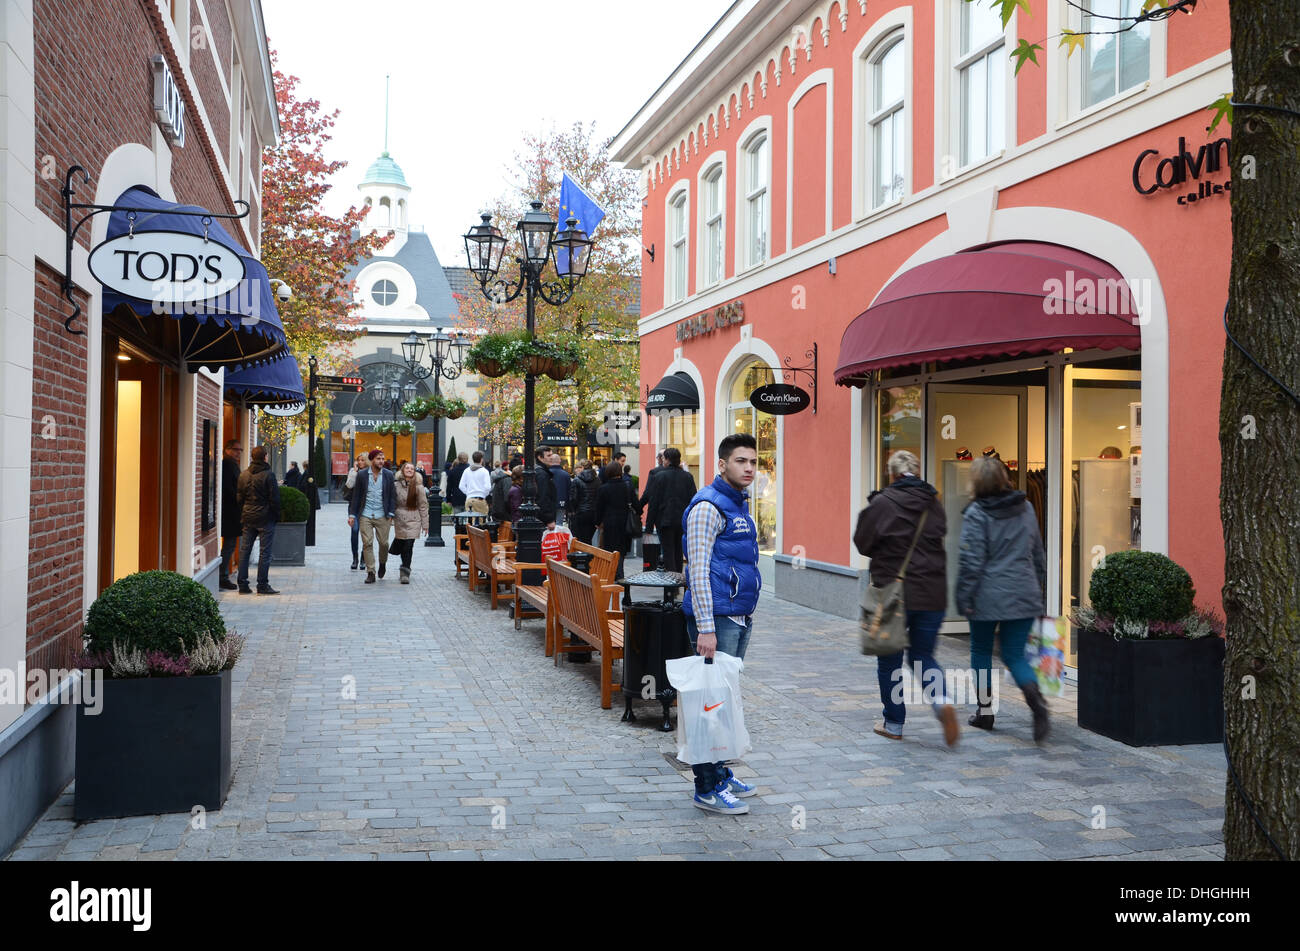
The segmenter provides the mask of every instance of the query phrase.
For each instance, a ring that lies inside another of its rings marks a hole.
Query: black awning
[[[684,411],[698,411],[700,407],[698,390],[692,378],[685,372],[679,371],[663,378],[647,396],[646,405],[647,412],[654,412],[671,410]]]

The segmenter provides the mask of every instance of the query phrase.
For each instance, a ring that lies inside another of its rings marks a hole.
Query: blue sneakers
[[[739,780],[734,774],[732,770],[728,767],[726,771],[727,774],[724,783],[729,792],[736,798],[746,798],[756,795],[757,791],[756,787]]]
[[[696,807],[713,813],[736,815],[747,814],[749,810],[749,805],[741,802],[729,790],[727,780],[718,785],[712,792],[707,794],[695,793],[693,802]]]

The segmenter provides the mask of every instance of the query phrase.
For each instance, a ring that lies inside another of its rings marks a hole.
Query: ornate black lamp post
[[[398,422],[398,411],[404,403],[414,398],[418,389],[414,382],[408,382],[403,386],[395,382],[389,383],[382,382],[375,385],[374,393],[381,412],[387,412],[391,410],[394,424]],[[392,460],[395,466],[398,460],[397,439],[397,433],[394,431]]]
[[[504,303],[526,294],[526,326],[530,335],[534,332],[536,298],[540,297],[553,306],[561,306],[572,298],[586,273],[593,242],[577,226],[577,218],[569,217],[564,230],[555,234],[556,224],[542,209],[541,201],[532,201],[530,210],[516,225],[522,245],[523,257],[516,259],[520,272],[517,279],[497,277],[507,241],[488,214],[464,236],[470,269],[488,300]],[[524,492],[520,522],[515,531],[517,561],[537,563],[541,561],[541,541],[544,525],[538,518],[535,448],[534,375],[525,376]],[[543,281],[542,274],[554,254],[556,280]],[[526,583],[539,583],[527,578]]]
[[[408,370],[418,381],[433,377],[434,395],[440,397],[440,380],[444,378],[450,381],[459,377],[462,372],[464,351],[470,346],[469,342],[458,334],[446,335],[441,327],[428,337],[428,369],[424,365],[425,342],[413,331],[403,340],[402,349]],[[441,476],[439,448],[440,417],[434,416],[434,462],[432,475],[432,486],[428,493],[430,526],[424,547],[444,547],[445,542],[441,535],[442,499],[440,490]]]

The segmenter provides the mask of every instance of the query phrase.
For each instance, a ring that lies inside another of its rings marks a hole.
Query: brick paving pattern
[[[1054,731],[1041,749],[1030,740],[1030,712],[1005,683],[995,733],[964,728],[959,746],[946,749],[937,721],[922,707],[910,706],[905,741],[892,742],[871,733],[881,714],[873,660],[858,654],[854,623],[764,595],[742,680],[753,749],[735,769],[760,787],[745,817],[715,816],[692,807],[690,770],[676,762],[673,736],[659,732],[658,704],[638,701],[639,721],[622,724],[620,699],[609,712],[599,709],[599,665],[554,664],[544,656],[542,621],[526,621],[517,633],[505,609],[490,612],[486,594],[453,579],[449,528],[446,549],[416,547],[412,584],[399,586],[396,559],[378,585],[363,585],[364,571],[352,572],[343,507],[325,507],[307,567],[272,569],[276,598],[221,593],[227,624],[251,637],[233,680],[233,780],[226,806],[198,823],[185,814],[73,823],[71,785],[10,855],[10,859],[228,859],[439,860],[587,858],[686,859],[1221,859],[1225,770],[1219,746],[1133,749],[1077,728],[1071,696],[1051,700]],[[959,668],[967,662],[965,638],[941,638],[940,664]]]

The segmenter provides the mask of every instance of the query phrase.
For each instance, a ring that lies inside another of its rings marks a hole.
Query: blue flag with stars
[[[577,227],[586,233],[589,239],[593,236],[596,229],[605,216],[604,212],[581,186],[564,173],[560,193],[557,233],[563,231],[567,226],[567,218],[572,217],[577,218]],[[556,255],[557,270],[562,271],[567,267],[567,252],[557,248]]]

